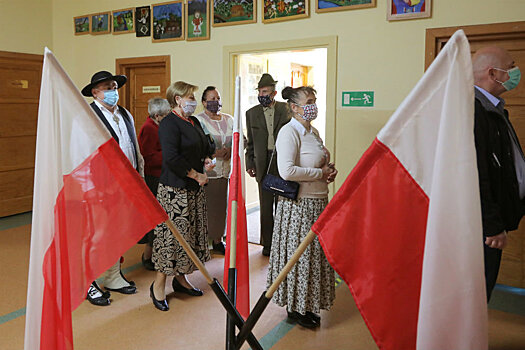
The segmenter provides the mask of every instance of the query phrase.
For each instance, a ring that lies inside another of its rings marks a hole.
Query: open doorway
[[[326,140],[327,78],[327,47],[306,49],[279,51],[243,53],[238,55],[237,59],[236,74],[241,77],[241,103],[240,107],[244,125],[246,125],[246,111],[259,103],[257,97],[258,93],[256,89],[258,81],[263,73],[269,73],[278,82],[276,86],[276,100],[283,101],[281,92],[285,86],[297,87],[306,85],[313,86],[317,91],[317,103],[319,111],[319,117],[312,123],[319,131],[322,138]],[[258,187],[254,178],[246,177],[246,202],[248,217],[248,224],[249,242],[259,243],[259,214]]]

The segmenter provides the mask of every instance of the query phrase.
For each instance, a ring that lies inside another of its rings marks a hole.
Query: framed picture
[[[256,12],[256,0],[213,0],[212,15],[214,27],[233,25],[241,24],[254,23],[257,21]]]
[[[190,41],[201,40],[206,40],[210,38],[210,21],[209,0],[187,0],[186,11],[186,40]]]
[[[309,17],[309,0],[264,0],[263,12],[263,23],[267,23],[290,20],[304,18]]]
[[[337,11],[344,10],[350,10],[364,8],[376,7],[376,0],[316,0],[316,12],[321,13]]]
[[[89,15],[85,15],[87,16],[80,16],[74,17],[74,31],[75,35],[80,35],[89,34],[90,30],[90,24]]]
[[[398,20],[410,19],[417,18],[426,18],[431,16],[431,0],[387,0],[388,6],[387,18],[389,21]]]
[[[101,13],[91,14],[91,34],[97,35],[98,34],[106,34],[110,33],[111,29],[110,24],[111,13],[109,12],[103,12]]]
[[[118,10],[112,12],[113,24],[113,34],[131,33],[135,31],[134,8],[130,8],[126,9]]]
[[[151,31],[152,29],[152,42],[158,42],[184,40],[184,7],[183,0],[174,1],[152,5],[152,14],[151,18],[152,24]]]
[[[146,37],[151,35],[151,10],[150,6],[144,6],[140,7],[135,7],[135,29],[136,37]]]

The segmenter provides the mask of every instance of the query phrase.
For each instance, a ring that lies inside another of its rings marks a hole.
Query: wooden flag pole
[[[165,223],[188,255],[204,276],[206,280],[227,312],[231,317],[236,326],[241,330],[244,324],[244,320],[232,303],[226,294],[219,282],[211,276],[201,261],[170,219],[167,219]],[[255,336],[250,331],[249,334],[247,337],[249,343],[252,349],[257,350],[264,350]]]
[[[283,281],[304,252],[310,243],[315,239],[316,235],[311,229],[305,238],[298,247],[290,259],[286,264],[272,284],[267,290],[267,291],[263,293],[244,324],[239,333],[236,340],[236,349],[240,349],[247,338],[251,333],[255,325],[273,296],[279,286]]]
[[[236,267],[236,254],[237,232],[237,201],[232,201],[230,213],[231,214],[230,233],[230,238],[229,242],[230,246],[230,253],[228,275],[228,296],[233,306],[236,307],[237,272]],[[235,331],[235,323],[231,316],[227,313],[226,332],[226,350],[235,350],[235,342],[236,338]]]

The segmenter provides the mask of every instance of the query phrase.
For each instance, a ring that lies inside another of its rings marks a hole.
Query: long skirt
[[[208,247],[207,220],[207,214],[205,193],[203,189],[191,190],[171,187],[160,183],[158,187],[157,199],[162,206],[166,211],[178,230],[195,252],[200,261],[205,262],[211,259]],[[168,275],[183,274],[190,274],[198,268],[194,264],[166,225],[162,223],[155,228],[154,234],[152,258],[156,270]]]
[[[227,201],[228,179],[224,178],[220,178],[216,179],[210,179],[208,184],[205,189],[208,213],[208,235],[210,239],[217,241],[221,239],[225,234],[227,210]]]
[[[278,306],[287,306],[288,311],[296,311],[304,315],[308,311],[317,313],[322,309],[330,310],[335,298],[335,273],[328,262],[317,237],[313,242],[309,245],[296,264],[279,287],[272,299]],[[268,288],[277,277],[280,272],[309,232],[311,227],[328,203],[327,198],[301,198],[296,201],[280,197],[277,205],[267,280]]]

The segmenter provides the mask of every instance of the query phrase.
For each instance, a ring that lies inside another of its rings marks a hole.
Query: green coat
[[[247,135],[246,162],[246,169],[256,168],[256,178],[257,182],[261,182],[266,173],[268,164],[270,160],[267,153],[268,137],[268,131],[262,105],[259,104],[253,107],[246,112]],[[288,114],[287,103],[276,101],[274,115],[274,128],[273,132],[274,140],[276,140],[279,132],[282,127],[291,120]],[[277,176],[277,166],[272,166],[269,172]],[[276,156],[271,163],[276,164]]]

